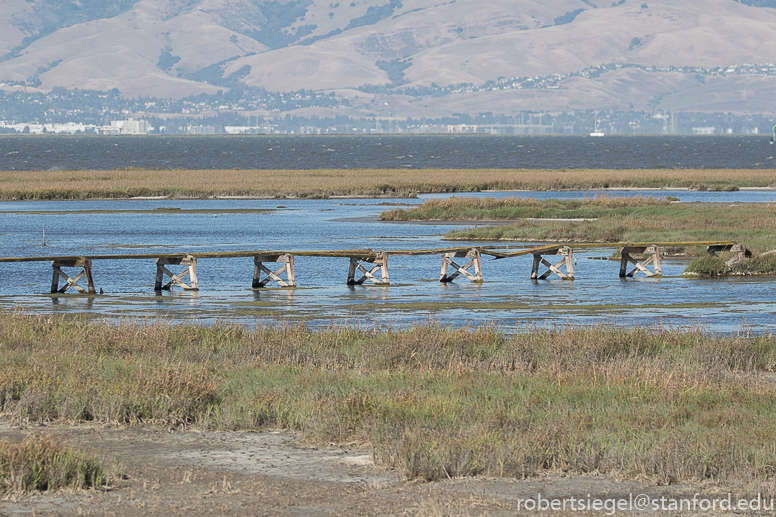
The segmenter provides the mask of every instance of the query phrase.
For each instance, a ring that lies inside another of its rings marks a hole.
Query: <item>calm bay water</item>
[[[774,330],[776,285],[772,278],[734,278],[707,280],[680,277],[686,262],[664,259],[662,279],[619,279],[619,262],[603,260],[614,248],[577,252],[576,281],[530,281],[531,257],[483,261],[484,284],[474,284],[460,277],[452,285],[439,284],[440,256],[390,257],[391,286],[346,286],[348,259],[296,257],[297,289],[250,290],[253,268],[252,259],[200,259],[198,266],[200,291],[154,293],[155,264],[153,260],[95,261],[94,281],[106,294],[96,297],[48,295],[52,271],[47,262],[0,264],[0,307],[46,313],[88,313],[108,317],[160,317],[176,321],[235,321],[249,325],[301,320],[317,326],[338,322],[402,325],[431,320],[454,325],[494,323],[512,331],[535,325],[583,324],[700,326],[714,332]],[[246,168],[389,167],[639,167],[771,167],[773,147],[760,137],[671,137],[586,139],[582,137],[373,137],[198,137],[130,138],[62,137],[0,138],[0,169],[113,168],[123,167]],[[416,200],[157,200],[0,203],[0,244],[3,256],[166,253],[251,250],[322,250],[368,248],[379,250],[431,249],[467,243],[445,243],[441,235],[457,225],[380,223],[379,212],[437,196],[423,196]],[[672,191],[639,191],[638,195],[674,195],[683,201],[772,202],[776,191],[746,191],[723,193]],[[478,195],[575,198],[594,196],[596,192],[528,193],[474,193]],[[607,195],[628,196],[633,192],[611,192]],[[155,209],[177,207],[173,212]],[[41,246],[45,227],[47,243]]]
[[[94,262],[94,282],[106,295],[94,297],[48,296],[52,268],[48,262],[0,264],[0,307],[41,312],[86,312],[112,317],[161,317],[175,321],[236,321],[251,325],[293,320],[324,326],[333,322],[401,325],[432,320],[455,325],[495,323],[513,331],[528,325],[585,324],[700,326],[719,333],[744,329],[771,330],[776,322],[773,303],[776,285],[770,278],[739,278],[704,280],[680,277],[686,262],[663,260],[664,279],[619,279],[618,262],[605,260],[615,248],[578,252],[575,281],[531,281],[531,257],[483,261],[485,283],[478,285],[460,277],[451,285],[439,284],[440,256],[389,257],[391,286],[346,286],[348,259],[296,257],[297,289],[250,290],[254,263],[248,258],[198,260],[199,293],[176,290],[157,295],[152,291],[156,268],[153,260],[103,260]],[[382,210],[405,204],[408,200],[327,200],[319,201],[233,200],[193,201],[147,200],[143,201],[34,202],[0,203],[3,226],[0,242],[6,256],[159,253],[253,250],[323,250],[368,248],[380,250],[429,249],[463,244],[442,242],[441,235],[455,225],[381,223],[376,219]],[[159,207],[178,207],[180,212],[153,212]],[[264,209],[268,212],[225,212],[236,209]],[[743,192],[718,194],[740,200]],[[46,228],[47,246],[42,246],[42,228]],[[92,213],[96,210],[111,210],[112,214]]]
[[[367,136],[141,136],[137,137],[75,136],[12,136],[0,137],[0,170],[112,169],[126,167],[153,168],[227,169],[388,168],[450,168],[454,169],[505,168],[554,169],[599,168],[621,169],[638,168],[774,168],[776,149],[765,136],[609,136],[602,138],[575,136],[493,136],[489,135],[429,136],[422,135],[406,136],[383,135]]]

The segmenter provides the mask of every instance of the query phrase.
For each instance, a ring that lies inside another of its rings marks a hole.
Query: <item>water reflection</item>
[[[66,295],[62,296],[56,295],[51,295],[50,297],[52,308],[59,309],[82,311],[87,311],[91,312],[94,308],[95,295],[90,295]]]

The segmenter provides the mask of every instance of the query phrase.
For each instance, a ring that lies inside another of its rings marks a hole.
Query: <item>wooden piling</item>
[[[388,253],[383,251],[375,257],[365,256],[353,256],[349,257],[349,266],[347,282],[348,286],[361,285],[368,279],[373,283],[377,285],[389,285],[389,277],[387,265]],[[368,263],[374,265],[370,270],[366,269],[360,262]],[[355,278],[357,270],[364,274],[359,280]],[[376,271],[380,271],[380,280],[375,275]]]
[[[440,282],[445,283],[451,282],[460,275],[464,275],[472,281],[479,283],[483,282],[481,263],[481,251],[477,248],[472,248],[465,251],[459,251],[444,253],[441,254],[443,260],[440,276]],[[452,258],[471,258],[471,260],[463,266],[458,265]],[[455,271],[448,275],[448,269],[450,265]],[[474,265],[474,275],[467,270]]]
[[[254,256],[254,273],[252,285],[252,289],[263,288],[272,280],[282,287],[295,287],[294,266],[294,257],[290,254],[284,254],[282,255],[258,255]],[[277,270],[272,271],[263,265],[265,263],[280,263],[284,265]],[[284,280],[279,276],[285,272],[288,280]],[[263,272],[268,276],[263,280],[261,280],[261,273]]]
[[[563,280],[574,280],[573,257],[573,249],[567,246],[557,246],[553,248],[543,247],[533,254],[533,262],[531,274],[531,279],[535,280],[548,278],[550,275],[555,274]],[[564,257],[554,265],[550,263],[541,255],[560,255]],[[539,275],[539,268],[540,264],[549,268],[541,275]],[[561,270],[564,265],[566,268],[566,274]]]
[[[178,285],[186,290],[198,290],[198,283],[196,271],[197,258],[190,255],[176,257],[161,257],[156,259],[157,268],[155,286],[155,291],[164,290],[170,290],[173,285]],[[187,266],[185,270],[177,275],[173,273],[166,267],[168,265],[183,265]],[[186,276],[190,277],[191,285],[184,283],[183,280]],[[163,285],[164,275],[170,276],[170,281]]]
[[[744,259],[752,257],[752,252],[743,244],[732,244],[728,245],[707,246],[707,252],[709,256],[716,257],[718,252],[732,251],[737,254],[725,262],[728,268]]]
[[[92,261],[84,257],[74,259],[56,260],[52,261],[53,277],[52,275],[51,294],[64,293],[71,287],[82,293],[96,294],[96,291],[92,275]],[[72,278],[60,269],[64,267],[73,268],[80,268],[81,272]],[[79,280],[85,277],[87,284],[87,291],[77,284]],[[59,286],[59,277],[64,279],[66,283],[60,290]]]
[[[660,261],[660,248],[656,245],[651,245],[647,246],[627,246],[620,249],[621,257],[619,276],[622,278],[627,277],[633,277],[637,271],[644,273],[647,277],[662,276],[662,271]],[[648,254],[651,256],[640,262],[633,257],[632,254]],[[629,272],[627,270],[629,263],[636,267]],[[654,273],[646,269],[651,263],[654,269]]]

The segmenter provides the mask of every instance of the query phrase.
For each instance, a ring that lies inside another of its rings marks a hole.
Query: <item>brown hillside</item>
[[[282,10],[248,0],[122,0],[120,13],[106,8],[92,12],[47,11],[45,0],[8,0],[0,4],[0,52],[6,56],[0,63],[0,81],[47,90],[56,87],[106,90],[117,87],[125,96],[180,97],[223,90],[238,81],[275,91],[306,89],[336,91],[399,81],[406,87],[468,83],[477,85],[500,78],[573,74],[593,66],[615,63],[662,67],[670,66],[713,67],[776,61],[771,48],[776,36],[776,9],[751,7],[734,0],[492,0],[364,0],[336,2],[316,0],[306,7],[303,0],[282,0]],[[776,109],[768,93],[772,79],[720,77],[701,85],[692,75],[625,69],[597,77],[569,77],[556,90],[487,92],[438,98],[413,98],[397,103],[408,108],[444,112],[487,110],[607,108],[640,109]],[[364,94],[349,100],[365,109],[374,109],[375,96]]]

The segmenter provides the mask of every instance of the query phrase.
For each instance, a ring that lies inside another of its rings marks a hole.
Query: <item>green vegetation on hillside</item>
[[[586,10],[581,8],[574,11],[565,13],[565,14],[554,19],[554,25],[561,25],[568,24],[574,21],[575,18],[580,14]]]
[[[755,7],[759,7],[776,8],[776,0],[735,0],[741,3]]]
[[[410,59],[403,60],[403,59],[398,58],[390,61],[377,61],[376,66],[386,72],[390,81],[391,81],[390,87],[393,88],[400,86],[408,82],[404,76],[404,70],[411,66]]]
[[[254,20],[259,28],[246,30],[239,25],[233,29],[250,37],[274,50],[289,46],[315,30],[318,26],[309,24],[298,26],[293,31],[288,28],[299,19],[304,18],[308,8],[314,0],[289,0],[283,1],[263,0],[257,3],[262,15],[261,19]]]

